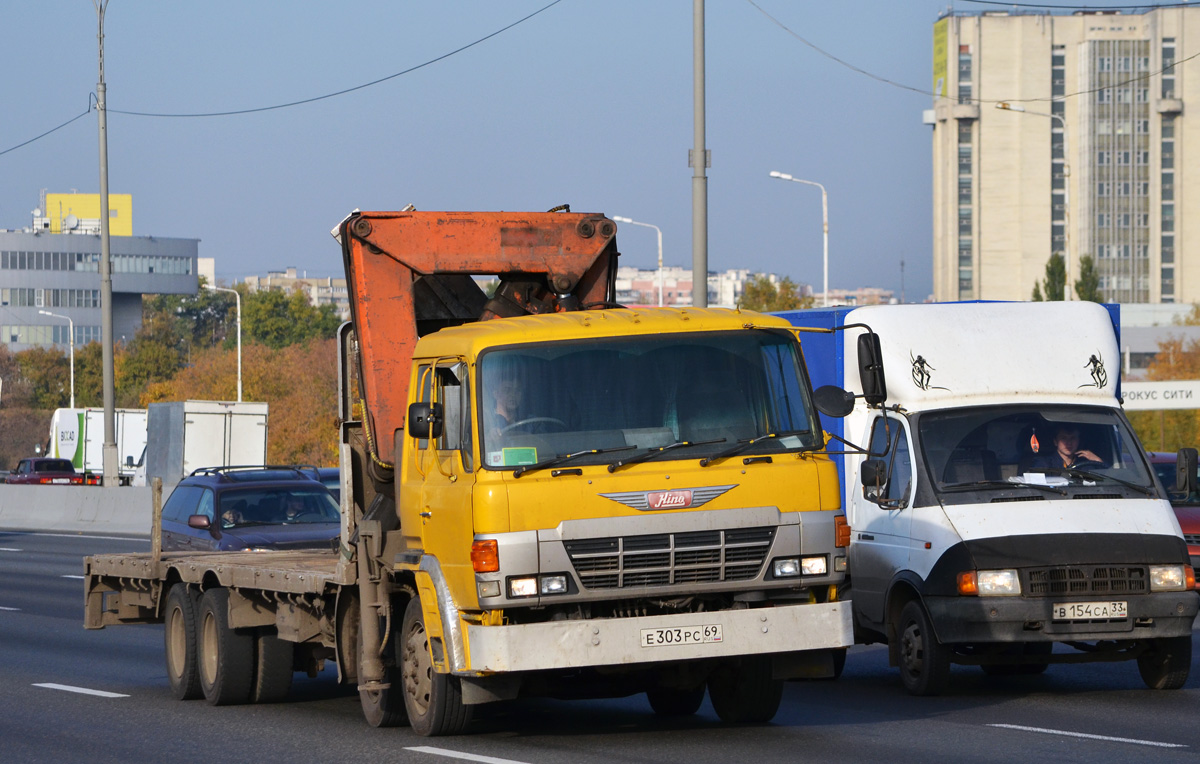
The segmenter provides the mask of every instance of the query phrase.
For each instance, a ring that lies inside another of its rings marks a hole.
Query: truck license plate
[[[1127,602],[1123,601],[1110,601],[1106,602],[1092,602],[1058,603],[1053,604],[1053,620],[1059,620],[1123,619],[1128,617]]]
[[[723,641],[721,624],[663,628],[641,629],[641,647],[649,647],[712,643],[718,643]]]

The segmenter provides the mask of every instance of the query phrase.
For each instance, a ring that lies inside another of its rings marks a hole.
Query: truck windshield
[[[571,466],[604,463],[638,454],[637,449],[664,449],[655,461],[698,459],[718,453],[736,443],[774,433],[790,433],[747,446],[745,454],[767,454],[819,447],[823,439],[810,402],[808,383],[795,340],[788,334],[766,330],[626,337],[501,348],[482,354],[479,364],[478,400],[483,465],[494,470],[536,464],[557,456],[590,450],[605,451],[572,459]]]
[[[1102,485],[1106,494],[1117,492],[1157,496],[1157,492],[1135,435],[1115,408],[1029,405],[965,409],[921,415],[919,426],[921,449],[930,475],[945,500],[958,503],[952,495],[973,490],[999,490],[1026,486],[1051,487],[1076,494],[1075,489]]]

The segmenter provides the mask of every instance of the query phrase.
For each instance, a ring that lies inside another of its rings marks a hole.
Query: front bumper
[[[1066,641],[1128,640],[1191,635],[1193,621],[1200,609],[1200,596],[1194,590],[1121,596],[1117,595],[1107,599],[1127,601],[1129,618],[1101,622],[1053,621],[1051,608],[1055,602],[1106,601],[1104,598],[1070,596],[1035,598],[1013,597],[926,597],[924,601],[939,641],[943,644]]]
[[[465,625],[465,638],[469,667],[456,673],[469,675],[615,665],[631,665],[849,647],[854,641],[849,601],[642,617],[560,621],[502,626]],[[720,624],[722,641],[643,647],[643,630],[685,630]]]

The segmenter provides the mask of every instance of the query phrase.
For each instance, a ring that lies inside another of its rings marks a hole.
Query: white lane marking
[[[1187,745],[1137,739],[1108,736],[1075,732],[1040,728],[1019,725],[1001,724],[990,724],[986,726],[1022,731],[1056,735],[1104,741],[1125,743],[1164,748],[1179,748],[1188,747]]]
[[[16,548],[12,548],[0,547],[0,552],[20,552],[24,550]]]
[[[86,577],[82,575],[62,575],[61,577],[69,579],[77,579],[82,580]]]
[[[421,746],[419,747],[406,747],[405,750],[477,762],[482,762],[485,764],[526,764],[523,762],[513,760],[467,753],[427,746]]]
[[[9,607],[0,606],[0,611],[17,611],[21,610],[19,608]]]
[[[118,698],[129,697],[129,695],[72,686],[52,683],[36,683],[32,686],[43,688],[66,691],[76,693],[109,698]]]

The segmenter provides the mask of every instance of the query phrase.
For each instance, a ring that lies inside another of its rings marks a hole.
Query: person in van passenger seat
[[[1089,463],[1104,464],[1103,460],[1092,450],[1080,448],[1080,434],[1078,426],[1063,424],[1056,428],[1053,440],[1053,450],[1040,455],[1034,460],[1034,468],[1066,468]]]

